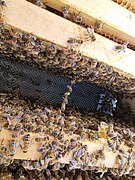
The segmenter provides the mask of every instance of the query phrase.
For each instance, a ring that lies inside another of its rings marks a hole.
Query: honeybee
[[[77,161],[73,160],[70,160],[69,163],[68,171],[70,171],[74,169],[80,169],[81,165],[82,164],[77,164]]]
[[[0,5],[2,9],[4,7],[2,6],[7,6],[6,2],[4,0],[0,0]]]
[[[83,40],[74,38],[69,38],[67,42],[70,44],[75,44],[79,45],[83,44]]]
[[[121,45],[119,45],[115,46],[115,50],[119,53],[120,51],[124,51],[124,53],[129,43],[127,40],[126,42],[125,42]]]
[[[109,150],[115,152],[117,148],[117,142],[116,141],[114,142],[108,139],[107,141],[108,147]]]
[[[26,169],[28,169],[30,165],[30,161],[27,160],[26,162],[26,160],[22,162],[22,166]]]
[[[77,15],[74,13],[73,12],[72,20],[77,23],[82,23],[83,20],[81,16],[80,15],[81,12],[80,11]]]
[[[88,148],[86,144],[84,147],[78,150],[73,153],[73,158],[74,156],[75,160],[78,160],[87,152]]]
[[[35,0],[35,5],[36,5],[44,9],[46,9],[46,5],[40,0]]]
[[[10,131],[13,131],[15,127],[13,124],[8,125],[8,128],[6,128]]]
[[[21,123],[17,123],[15,126],[15,130],[20,132],[22,130],[23,126]]]
[[[23,152],[23,153],[27,153],[28,149],[29,146],[31,141],[30,134],[26,134],[28,135],[24,135],[23,140],[20,141],[20,147],[22,148]]]
[[[108,170],[108,169],[103,163],[102,167],[98,167],[98,172],[101,172],[100,177],[101,180],[103,176]]]
[[[116,160],[116,165],[117,163],[119,167],[121,167],[123,163],[123,159],[121,155],[119,154],[118,153]]]
[[[65,7],[62,7],[62,11],[64,19],[65,18],[69,18],[69,6]]]
[[[102,22],[97,20],[95,23],[95,29],[102,30],[103,26],[103,23]]]
[[[60,169],[60,162],[56,162],[53,166],[53,170],[57,171],[58,170]]]
[[[93,26],[89,26],[91,27],[87,27],[87,29],[86,40],[89,40],[90,37],[92,42],[94,42],[96,39],[94,32],[94,30]]]
[[[4,161],[4,165],[7,166],[8,166],[13,163],[14,159],[13,159],[10,157],[6,157],[6,159]]]
[[[92,70],[93,69],[96,68],[98,64],[97,59],[92,59],[91,62],[90,66]]]
[[[16,152],[16,140],[13,139],[10,141],[9,148],[10,146],[9,150],[9,154],[10,156],[14,156]]]
[[[68,91],[65,93],[64,94],[63,100],[64,99],[61,105],[61,111],[64,112],[66,108],[66,106],[68,103],[68,97],[72,91],[72,87],[75,82],[75,80],[72,80],[71,83],[71,85],[67,85]]]
[[[47,168],[46,167],[45,171],[48,178],[49,179],[53,178],[52,177],[50,170]]]

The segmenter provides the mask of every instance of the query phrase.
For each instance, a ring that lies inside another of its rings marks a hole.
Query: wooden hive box
[[[44,42],[40,44],[43,49],[47,42],[54,44],[59,50],[63,50],[63,52],[67,52],[66,50],[72,48],[68,41],[71,38],[84,41],[80,45],[78,40],[73,47],[77,49],[76,58],[81,54],[84,61],[80,60],[80,67],[86,66],[89,60],[93,61],[94,60],[101,65],[105,63],[105,66],[113,68],[113,72],[119,77],[121,77],[118,84],[112,80],[110,88],[120,93],[124,93],[131,98],[124,98],[122,102],[128,102],[131,106],[133,112],[135,112],[135,97],[134,99],[135,91],[135,59],[134,61],[135,53],[135,16],[134,12],[135,6],[132,0],[125,1],[99,0],[55,0],[42,0],[43,3],[39,4],[41,7],[35,5],[25,0],[12,0],[8,1],[0,1],[1,5],[0,9],[1,17],[1,31],[0,52],[7,56],[11,56],[12,53],[16,53],[16,57],[24,61],[25,60],[25,53],[27,50],[30,57],[31,53],[35,59],[45,67],[49,66],[44,59],[42,60],[37,58],[38,53],[41,49],[36,50],[34,41],[38,40]],[[0,135],[1,145],[5,144],[9,144],[9,140],[13,139],[13,135],[16,134],[17,139],[17,145],[13,159],[32,160],[38,160],[42,158],[42,153],[37,151],[41,144],[41,140],[47,135],[44,133],[30,132],[26,132],[22,135],[16,132],[7,130],[5,127],[1,129]],[[110,127],[100,123],[98,132],[94,131],[90,133],[98,133],[98,139],[93,141],[87,138],[78,141],[88,148],[88,153],[92,153],[96,151],[103,150],[105,155],[104,166],[108,168],[118,168],[118,164],[117,160],[119,155],[119,151],[114,152],[109,150],[109,145],[107,144],[108,136],[105,129],[109,129]],[[24,153],[19,143],[27,133],[31,136],[30,144],[24,143],[26,144],[21,146],[28,146],[28,151]],[[69,164],[73,157],[73,152],[71,151],[57,161],[61,163]],[[23,32],[28,39],[33,38],[33,41],[26,40],[25,47],[17,44],[16,39],[20,37],[23,41]],[[121,144],[122,148],[125,153],[135,151],[135,147],[131,147],[126,144]],[[79,136],[75,134],[68,135],[70,134],[64,132],[63,135],[65,140],[69,140],[72,138],[76,138]],[[102,157],[97,163],[97,167],[102,166]],[[5,45],[10,44],[11,51],[9,53]],[[108,80],[107,78],[102,86],[108,86]],[[130,169],[134,169],[134,160],[132,160]],[[89,31],[88,27],[93,26],[95,31]],[[1,113],[1,117],[3,117],[2,106],[0,106]],[[8,35],[16,38],[14,42]],[[127,47],[122,44],[129,41]],[[89,162],[89,166],[93,166],[92,162]],[[99,84],[103,81],[99,78]],[[126,157],[124,157],[124,161],[126,164]],[[18,51],[18,46],[20,46],[20,51]],[[101,72],[101,77],[105,76]],[[82,78],[82,79],[86,77],[86,73]],[[65,61],[69,62],[68,57]],[[39,138],[40,142],[35,141]],[[52,68],[54,65],[52,61]],[[53,53],[55,54],[55,48]],[[123,89],[123,84],[125,85]]]

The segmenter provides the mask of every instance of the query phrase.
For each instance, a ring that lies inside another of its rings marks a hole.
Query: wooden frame
[[[70,37],[75,38],[84,38],[87,32],[86,28],[78,25],[54,14],[38,7],[24,0],[12,0],[7,2],[7,6],[2,8],[2,18],[6,23],[8,28],[15,28],[22,31],[36,35],[37,37],[48,41],[54,43],[59,46],[66,48],[68,47],[67,41]],[[108,0],[104,0],[102,4],[100,0],[96,0],[96,5],[94,1],[88,1],[91,8],[87,7],[87,0],[84,8],[82,5],[83,1],[60,0],[57,0],[57,4],[53,4],[54,1],[50,0],[51,1],[47,1],[48,5],[58,10],[60,10],[62,6],[70,6],[71,11],[78,13],[80,10],[84,20],[88,25],[94,25],[96,20],[101,20],[105,24],[104,27],[105,32],[115,34],[119,37],[124,41],[130,41],[130,44],[134,46],[135,44],[135,18],[134,14],[123,8],[118,6],[113,2]],[[114,67],[117,72],[122,73],[129,73],[133,77],[135,77],[135,60],[134,62],[135,52],[132,50],[127,48],[125,53],[123,52],[117,53],[114,49],[117,44],[114,42],[95,33],[96,38],[96,42],[87,41],[82,44],[79,48],[83,55],[92,58],[96,59],[109,65]],[[29,148],[28,153],[24,154],[19,146],[17,147],[17,151],[14,157],[16,159],[29,159],[33,160],[40,159],[40,153],[37,152],[37,148],[38,144],[33,141]],[[106,156],[105,165],[110,168],[117,168],[116,159],[117,153],[108,152],[106,149]],[[82,142],[88,145],[89,149],[89,153],[104,147],[104,143],[101,139],[96,142],[91,142],[87,140]],[[5,129],[0,132],[0,136],[1,140],[4,139],[5,145],[11,137],[11,133]],[[60,163],[69,163],[69,159],[71,158],[70,153],[68,156],[61,158]],[[112,18],[112,14],[116,14],[114,13],[117,12],[117,22]],[[32,133],[30,133],[33,139],[39,135]],[[108,10],[107,14],[103,15],[104,9]],[[122,25],[121,22],[122,17],[125,21],[124,25]],[[124,146],[125,151],[127,151],[128,147]],[[130,26],[125,26],[126,23]],[[19,135],[18,139],[22,137]],[[108,12],[110,14],[108,17]]]
[[[30,160],[37,160],[42,159],[41,153],[38,152],[37,149],[39,147],[40,143],[35,142],[35,138],[40,136],[45,136],[45,134],[39,133],[41,134],[28,132],[24,134],[30,134],[32,140],[28,148],[28,149],[27,153],[23,153],[23,151],[19,145],[19,140],[22,139],[22,135],[20,135],[16,132],[15,131],[11,131],[11,132],[5,129],[3,129],[0,133],[0,141],[4,140],[2,143],[2,144],[7,145],[9,141],[10,140],[12,139],[12,135],[15,134],[17,135],[17,138],[15,139],[17,142],[16,152],[13,158],[15,159]],[[91,154],[96,151],[104,149],[103,151],[105,154],[105,159],[104,163],[106,167],[111,168],[117,168],[118,164],[116,163],[118,154],[119,154],[117,150],[114,154],[113,152],[108,150],[108,146],[105,139],[99,138],[100,139],[92,142],[86,139],[87,140],[80,140],[81,143],[88,146],[88,152]],[[72,160],[72,151],[60,159],[59,160],[60,163],[69,164],[69,161]],[[97,163],[97,166],[100,167],[103,162],[102,158],[101,160],[100,158]],[[123,149],[125,152],[129,149],[131,149],[127,146],[123,145]],[[89,166],[92,166],[91,162],[90,161]],[[79,136],[74,134],[73,136]],[[68,137],[67,136],[65,133],[65,137]],[[68,136],[69,139],[71,137],[69,136]],[[125,160],[126,162],[126,159]]]
[[[83,22],[89,26],[91,25],[95,27],[96,20],[97,21],[102,21],[100,22],[104,24],[103,25],[99,32],[103,32],[111,36],[111,35],[123,41],[129,41],[132,46],[135,46],[135,31],[134,33],[135,25],[135,15],[131,12],[120,6],[119,6],[111,0],[92,0],[94,1],[88,0],[73,0],[75,1],[69,0],[56,0],[58,1],[50,0],[43,0],[43,2],[46,2],[46,5],[50,6],[55,9],[62,12],[62,7],[67,6],[65,7],[69,7],[69,12],[73,13],[78,14],[79,12],[83,19]]]
[[[31,33],[31,34],[35,35],[40,38],[54,43],[64,48],[68,46],[67,40],[71,37],[74,38],[85,38],[85,34],[87,33],[87,29],[80,26],[67,20],[41,8],[34,5],[24,0],[13,0],[8,2],[7,7],[3,7],[3,11],[2,12],[4,21],[6,22],[8,27],[16,28],[25,32]],[[94,42],[89,41],[85,41],[80,47],[80,52],[85,56],[96,59],[109,65],[114,67],[116,71],[123,74],[128,73],[133,77],[135,77],[135,63],[134,59],[135,55],[135,52],[129,49],[126,49],[126,53],[122,52],[119,53],[115,51],[115,46],[118,44],[114,42],[95,33],[96,41]],[[131,23],[133,24],[135,18],[133,18]],[[125,12],[129,15],[131,13]],[[128,30],[127,33],[130,34]]]

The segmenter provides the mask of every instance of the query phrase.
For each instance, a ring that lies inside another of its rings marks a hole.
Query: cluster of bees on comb
[[[68,97],[72,91],[72,86],[75,81],[88,81],[100,84],[104,87],[109,88],[121,94],[132,96],[134,91],[134,87],[135,81],[127,75],[126,77],[118,73],[111,67],[106,64],[99,62],[95,59],[91,59],[87,57],[83,57],[81,53],[73,47],[83,44],[83,39],[69,38],[66,42],[71,45],[67,50],[52,43],[38,39],[36,36],[12,29],[7,29],[4,21],[0,28],[0,53],[8,58],[15,58],[19,61],[26,61],[30,64],[46,69],[53,69],[60,72],[64,76],[74,79],[68,87],[68,92],[65,93],[63,99],[64,99],[60,109],[52,106],[43,105],[38,102],[32,102],[26,98],[26,100],[8,93],[0,93],[0,175],[1,178],[10,179],[17,179],[21,180],[30,179],[64,180],[101,179],[108,180],[117,178],[122,179],[132,179],[135,175],[135,128],[130,123],[122,122],[122,119],[104,116],[100,117],[93,113],[84,114],[74,109],[66,108]],[[71,15],[69,12],[69,7],[62,7],[63,11],[63,17],[71,20],[79,24],[83,21],[80,13]],[[106,163],[106,152],[113,152],[116,156],[116,168],[109,168]],[[35,151],[38,157],[34,159],[30,158],[18,160],[17,156],[18,152],[27,156],[31,154],[32,147],[36,147]],[[89,146],[86,141],[97,143],[99,142],[103,143],[103,147],[93,152],[89,152]],[[90,39],[93,43],[96,39],[94,33],[94,27],[87,27],[87,32],[86,39]],[[121,45],[114,47],[117,52],[126,50],[128,43],[127,41]],[[39,0],[32,0],[31,2],[46,10],[46,4]],[[1,0],[0,5],[2,8],[8,4]],[[9,139],[1,135],[6,132]],[[63,161],[68,158],[67,162]],[[99,28],[100,30],[100,24],[98,24]]]
[[[96,59],[92,59],[87,57],[83,57],[79,51],[74,48],[70,48],[66,49],[59,47],[52,43],[39,39],[35,36],[22,32],[17,31],[13,29],[9,30],[5,28],[5,23],[3,28],[1,26],[0,32],[1,36],[0,37],[1,45],[0,49],[0,53],[7,57],[11,57],[23,61],[30,63],[34,63],[41,67],[45,69],[53,69],[66,76],[72,79],[76,79],[78,81],[88,81],[93,82],[102,86],[108,89],[111,89],[122,94],[127,94],[131,96],[134,94],[134,86],[135,80],[127,75],[127,76],[120,74],[113,69],[113,67],[108,66],[108,65],[98,61]],[[70,42],[76,43],[76,39],[69,39]],[[119,47],[116,48],[119,50]]]
[[[125,174],[134,175],[135,152],[134,148],[135,138],[134,128],[120,127],[119,126],[113,127],[113,123],[111,121],[107,123],[102,121],[96,117],[91,113],[86,117],[79,112],[68,109],[65,115],[61,109],[55,109],[52,107],[40,105],[38,102],[33,103],[28,100],[24,100],[10,94],[0,93],[0,116],[1,132],[9,135],[8,139],[3,139],[1,133],[0,159],[0,164],[7,167],[13,164],[16,164],[16,154],[19,148],[21,153],[30,155],[31,147],[33,148],[32,144],[34,143],[36,147],[35,153],[38,153],[39,157],[37,159],[23,160],[20,161],[20,166],[27,171],[28,170],[35,170],[40,172],[57,171],[61,171],[61,169],[65,169],[67,171],[72,171],[76,169],[79,169],[83,171],[95,171],[101,179],[109,170],[114,176],[121,176]],[[118,153],[116,160],[117,168],[108,168],[106,164],[105,165],[106,152]],[[97,143],[104,139],[104,146],[100,149],[97,150],[92,153],[89,152],[89,146],[85,142],[86,140]],[[70,155],[68,164],[63,163],[63,158]],[[125,150],[124,146],[129,148]],[[50,172],[48,176],[51,176]]]

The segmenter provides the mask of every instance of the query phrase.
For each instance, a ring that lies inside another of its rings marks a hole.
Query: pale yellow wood
[[[80,11],[80,14],[82,17],[85,24],[94,26],[96,21],[102,21],[103,25],[102,31],[108,33],[106,34],[111,34],[120,39],[124,41],[129,41],[131,45],[135,46],[135,30],[134,32],[135,26],[135,14],[110,0],[54,0],[42,0],[49,6],[62,12],[62,7],[66,6],[67,8],[69,5],[69,10],[72,14],[74,11],[77,15]]]
[[[14,156],[14,159],[31,160],[37,160],[41,158],[42,158],[40,153],[38,151],[37,153],[37,148],[42,144],[35,141],[35,138],[43,135],[44,134],[40,134],[27,132],[27,134],[30,134],[31,138],[31,140],[27,153],[23,153],[23,151],[19,145],[19,142],[21,138],[22,140],[22,135],[18,135],[16,139],[17,143],[16,141],[17,146],[16,148],[16,152]],[[91,153],[92,153],[98,150],[103,149],[103,145],[104,147],[105,156],[105,160],[104,162],[106,167],[111,168],[117,168],[116,160],[117,154],[118,156],[118,152],[117,150],[114,154],[112,151],[108,151],[108,147],[105,140],[101,139],[92,142],[88,140],[80,140],[81,143],[83,143],[83,145],[87,145],[88,147],[88,152]],[[18,134],[15,132],[9,132],[8,130],[4,129],[0,132],[0,141],[5,140],[1,143],[8,146],[9,140],[13,139],[12,138],[11,135],[14,134]],[[72,152],[70,152],[63,157],[59,159],[59,162],[63,163],[68,164],[69,162],[72,158]],[[101,167],[101,163],[103,163],[103,161],[99,159],[98,163],[97,161],[97,166]],[[129,149],[127,146],[123,145],[123,150],[124,148],[125,152]],[[90,167],[92,165],[91,162],[89,163]],[[71,137],[68,136],[69,140]],[[78,135],[74,135],[72,136],[76,136]],[[67,138],[66,134],[65,137]]]
[[[24,0],[12,0],[8,2],[7,7],[4,7],[2,13],[3,13],[3,17],[9,27],[13,27],[35,35],[43,39],[54,43],[58,45],[63,47],[67,47],[68,45],[67,41],[70,37],[75,38],[85,38],[86,30],[86,28],[84,28],[63,18],[30,3]],[[112,41],[97,34],[95,34],[97,40],[95,42],[91,43],[91,41],[86,41],[80,46],[80,50],[82,53],[84,55],[91,58],[95,58],[100,61],[106,63],[111,66],[113,66],[116,70],[117,71],[121,70],[124,73],[130,73],[132,77],[135,77],[135,62],[134,58],[135,56],[135,52],[127,48],[125,53],[123,52],[117,53],[114,49],[117,44]]]

